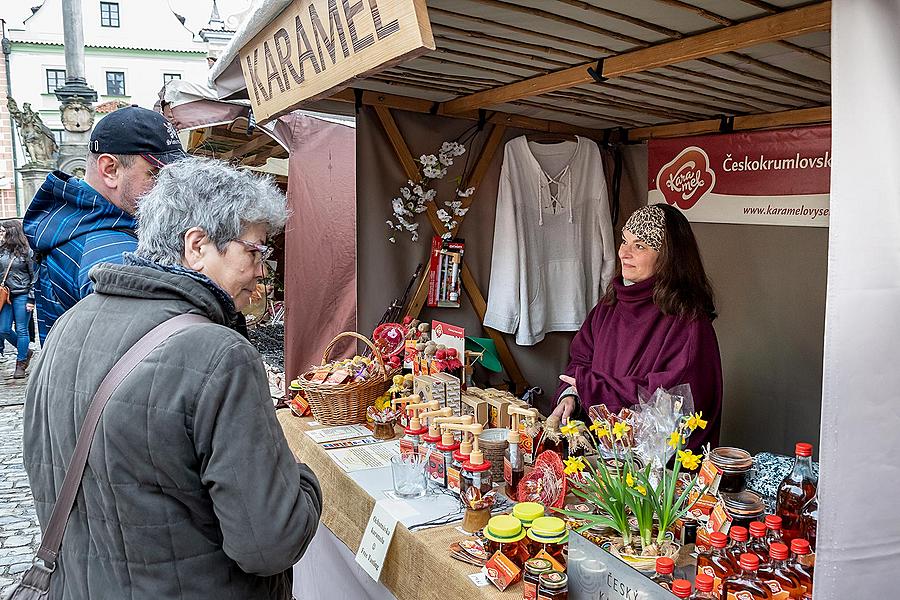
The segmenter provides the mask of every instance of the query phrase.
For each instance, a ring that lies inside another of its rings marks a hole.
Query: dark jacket
[[[9,289],[11,294],[27,294],[30,301],[34,301],[35,295],[34,290],[37,274],[32,257],[32,253],[30,249],[27,257],[15,256],[5,250],[0,250],[0,281],[2,281],[3,276],[6,272],[8,265],[9,269],[5,284]],[[13,260],[12,265],[9,266],[11,259]]]
[[[275,416],[261,356],[245,338],[222,324],[233,320],[234,307],[219,288],[186,275],[144,266],[102,264],[91,270],[96,292],[65,313],[53,328],[29,378],[25,407],[24,458],[41,526],[45,529],[90,399],[116,360],[152,327],[179,313],[200,313],[215,323],[193,326],[169,338],[128,376],[111,398],[98,427],[78,497],[66,529],[50,596],[54,600],[139,600],[143,599],[222,600],[290,599],[292,565],[300,559],[315,532],[321,510],[321,495],[315,475],[304,465],[296,463]]]
[[[84,181],[60,171],[55,171],[49,174],[29,205],[23,220],[25,235],[35,254],[39,274],[36,299],[40,340],[44,341],[51,327],[59,317],[81,299],[91,293],[93,287],[88,274],[93,266],[102,262],[121,264],[124,252],[134,252],[137,245],[136,223],[133,217],[111,203]]]

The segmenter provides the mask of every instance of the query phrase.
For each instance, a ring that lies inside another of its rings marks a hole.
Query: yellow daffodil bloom
[[[645,487],[641,485],[638,485],[636,488],[639,493],[644,496],[648,495],[647,494],[647,491]]]
[[[633,473],[628,472],[626,476],[626,484],[630,487],[634,487],[635,483],[635,480],[632,474]]]
[[[560,432],[565,435],[573,435],[577,433],[578,429],[577,423],[572,423],[574,422],[570,421],[565,425],[560,428]]]
[[[683,444],[685,441],[684,437],[677,431],[676,431],[671,434],[669,439],[667,443],[673,449],[677,448],[680,443]]]
[[[568,475],[574,474],[584,470],[585,466],[584,462],[582,457],[574,457],[566,460],[565,463],[564,473]]]
[[[617,440],[621,440],[624,434],[631,430],[631,427],[624,422],[620,421],[614,424],[613,429],[613,433]]]
[[[686,469],[693,470],[699,467],[701,459],[700,455],[693,454],[691,450],[679,451],[679,459],[681,463]]]
[[[693,414],[689,417],[686,424],[688,428],[692,431],[698,428],[702,429],[706,428],[708,422],[702,419],[702,411]]]
[[[610,433],[609,430],[602,421],[598,421],[591,424],[590,429],[596,434],[598,438],[608,437]]]

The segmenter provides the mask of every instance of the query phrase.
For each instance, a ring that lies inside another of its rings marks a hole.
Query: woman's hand
[[[566,424],[575,407],[575,403],[578,397],[569,395],[562,399],[555,408],[551,415],[559,418],[562,424]],[[566,375],[560,375],[559,379],[573,387],[577,394],[576,382],[574,378]]]
[[[32,312],[34,309],[35,305],[32,303],[27,303],[26,306],[26,311],[28,312]]]

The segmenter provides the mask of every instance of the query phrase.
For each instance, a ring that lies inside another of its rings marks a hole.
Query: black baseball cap
[[[140,155],[153,166],[161,167],[186,157],[175,127],[159,113],[133,105],[115,110],[100,120],[94,128],[91,135],[89,149],[94,154]]]

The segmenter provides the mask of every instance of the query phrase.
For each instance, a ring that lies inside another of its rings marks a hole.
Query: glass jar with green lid
[[[533,502],[520,502],[513,507],[512,516],[518,518],[526,529],[530,527],[535,519],[545,516],[545,507],[539,503]]]
[[[539,584],[539,576],[543,573],[553,571],[552,563],[548,560],[540,558],[533,558],[526,561],[525,566],[523,580],[523,600],[536,600]]]
[[[536,556],[543,550],[562,565],[566,565],[567,555],[568,532],[563,519],[556,517],[543,516],[534,520],[531,527],[527,530],[529,556]]]
[[[527,548],[524,540],[526,533],[520,520],[510,515],[499,515],[491,518],[483,531],[485,539],[485,549],[489,557],[499,550],[503,554],[521,569],[529,557]]]

